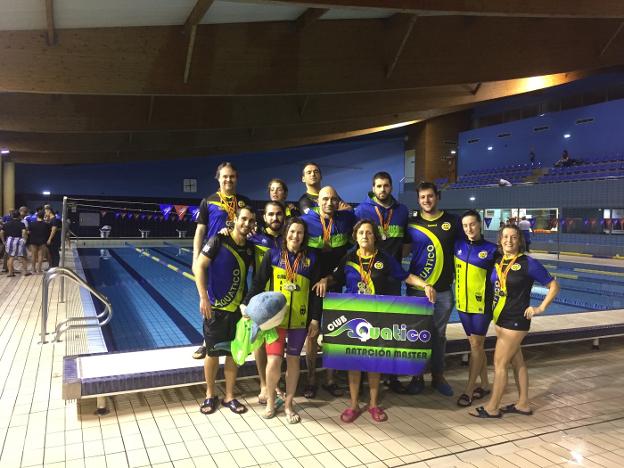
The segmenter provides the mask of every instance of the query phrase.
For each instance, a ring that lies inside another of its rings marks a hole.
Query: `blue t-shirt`
[[[218,234],[207,241],[201,252],[210,259],[207,291],[212,306],[218,309],[233,312],[237,310],[247,292],[247,275],[254,262],[253,245],[246,241],[243,246],[238,245],[231,236]]]
[[[503,289],[496,267],[491,274],[491,281],[494,289],[493,310],[494,322],[498,321],[499,317],[509,320],[522,320],[525,311],[530,304],[531,290],[535,281],[545,286],[554,279],[542,264],[537,260],[529,256],[521,254],[508,271]],[[500,253],[494,263],[504,272],[509,264],[511,259],[504,259]]]

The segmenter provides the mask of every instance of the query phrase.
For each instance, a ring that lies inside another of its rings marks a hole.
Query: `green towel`
[[[279,336],[276,327],[265,331],[259,329],[254,341],[251,341],[252,329],[252,321],[247,318],[241,318],[238,322],[236,328],[236,334],[234,339],[230,344],[230,349],[234,362],[240,366],[245,362],[247,356],[262,346],[265,342],[270,344],[276,341]]]

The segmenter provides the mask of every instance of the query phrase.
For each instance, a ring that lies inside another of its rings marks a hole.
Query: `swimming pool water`
[[[153,247],[124,247],[104,249],[94,248],[79,248],[78,253],[88,282],[108,297],[112,304],[114,313],[113,320],[103,331],[109,351],[124,351],[200,344],[202,340],[202,318],[199,312],[199,302],[196,288],[191,276],[192,255],[189,249],[168,245]],[[563,289],[546,313],[550,315],[624,308],[624,268],[589,265],[560,261],[544,261],[545,265],[558,279]],[[546,288],[535,286],[532,295],[532,303],[538,305]],[[454,309],[450,321],[459,322],[458,314]]]

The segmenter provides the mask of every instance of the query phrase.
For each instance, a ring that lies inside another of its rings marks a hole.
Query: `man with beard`
[[[253,247],[246,239],[255,225],[255,214],[250,207],[244,207],[237,210],[233,228],[228,234],[218,234],[210,238],[194,263],[193,271],[200,300],[200,310],[204,318],[203,329],[207,355],[205,359],[204,369],[207,388],[206,397],[199,410],[204,414],[214,413],[219,405],[219,399],[216,395],[215,383],[216,375],[219,365],[219,356],[226,355],[224,370],[225,380],[225,398],[222,403],[237,415],[243,413],[248,409],[234,398],[233,392],[237,373],[237,367],[229,352],[215,349],[216,343],[233,341],[236,331],[236,325],[241,316],[240,305],[247,291],[247,274],[254,260]]]
[[[279,201],[270,201],[265,204],[264,215],[263,213],[264,226],[251,236],[249,240],[254,246],[256,267],[261,265],[265,254],[272,248],[281,248],[283,227],[285,218],[284,207]],[[265,347],[261,346],[254,353],[260,384],[260,392],[258,396],[259,403],[265,405],[267,400],[266,389],[266,377],[267,355]]]

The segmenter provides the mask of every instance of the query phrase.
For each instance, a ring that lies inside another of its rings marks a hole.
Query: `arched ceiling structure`
[[[468,108],[477,103],[566,83],[624,65],[624,3],[614,0],[373,0],[107,0],[0,0],[0,148],[8,148],[14,162],[60,164],[184,158],[289,147],[360,135]]]

